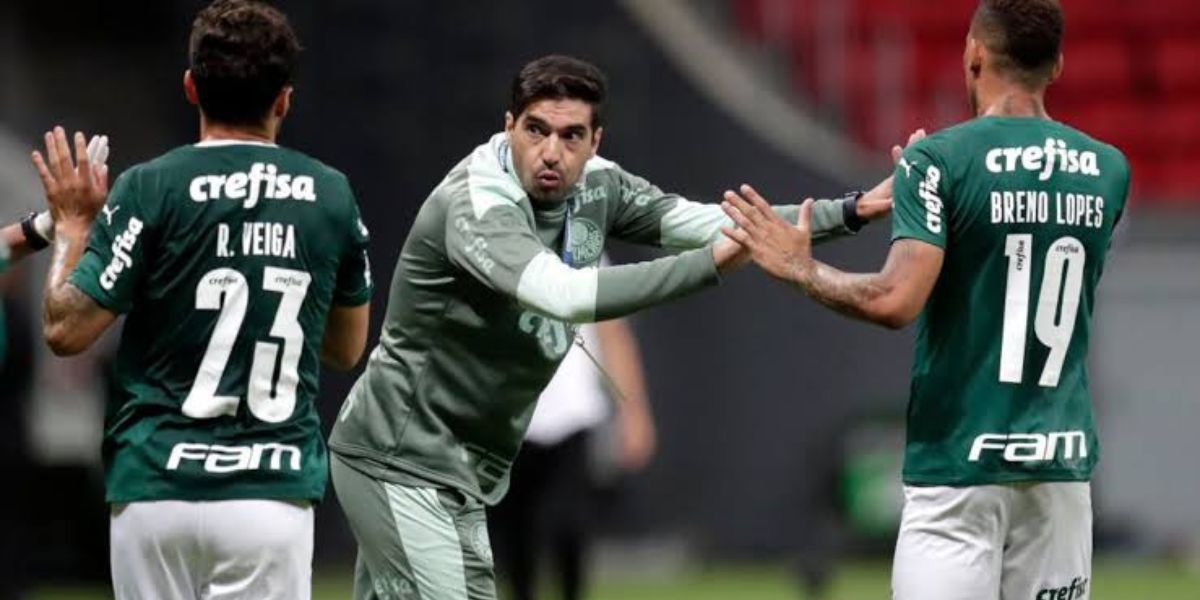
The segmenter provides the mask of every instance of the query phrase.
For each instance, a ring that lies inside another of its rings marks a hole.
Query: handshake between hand
[[[806,200],[801,207],[798,221],[794,226],[776,213],[768,202],[749,185],[742,185],[738,193],[728,190],[721,206],[737,227],[721,229],[726,238],[714,247],[714,257],[720,270],[727,271],[752,259],[764,270],[776,278],[803,283],[813,267],[811,251],[811,223],[813,199]],[[889,176],[860,197],[856,207],[858,216],[865,220],[874,220],[890,214],[893,202],[893,177]],[[922,128],[909,136],[906,146],[925,138],[926,134]],[[893,163],[900,161],[903,149],[897,145],[890,150]]]

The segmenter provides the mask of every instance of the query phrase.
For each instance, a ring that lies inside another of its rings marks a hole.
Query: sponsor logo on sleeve
[[[938,234],[942,233],[944,204],[938,193],[938,188],[942,174],[936,166],[930,165],[926,170],[926,176],[918,185],[918,195],[923,202],[926,210],[926,227],[931,233]]]
[[[136,217],[131,217],[124,232],[116,236],[111,246],[113,256],[109,264],[100,275],[99,282],[103,289],[112,291],[117,279],[124,270],[133,266],[133,258],[130,254],[138,242],[138,238],[143,229],[144,225],[142,221]]]

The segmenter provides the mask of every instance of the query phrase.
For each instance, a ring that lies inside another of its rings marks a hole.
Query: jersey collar
[[[195,143],[194,147],[200,148],[244,145],[277,148],[277,144],[267,142],[252,140],[218,139],[209,139]]]

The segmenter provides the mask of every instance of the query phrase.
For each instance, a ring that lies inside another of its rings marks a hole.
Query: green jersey
[[[107,409],[103,449],[109,502],[254,498],[321,500],[327,479],[327,458],[313,401],[318,393],[319,353],[330,306],[366,304],[372,289],[365,251],[367,237],[349,183],[342,174],[298,152],[268,144],[207,142],[179,148],[125,172],[117,179],[91,233],[89,247],[69,280],[104,308],[127,315],[115,364],[115,382]]]
[[[971,485],[1023,481],[1088,481],[1099,454],[1088,387],[1086,360],[1095,294],[1115,226],[1125,206],[1130,174],[1128,163],[1119,151],[1061,123],[1042,119],[985,117],[939,132],[907,149],[895,172],[894,239],[913,238],[945,249],[941,274],[919,320],[912,376],[904,480],[910,485]]]
[[[424,203],[402,249],[394,278],[379,346],[372,353],[366,370],[351,392],[334,427],[329,447],[357,469],[390,482],[454,487],[487,502],[496,502],[507,489],[508,474],[537,399],[575,339],[573,324],[617,317],[717,284],[718,278],[709,244],[720,237],[719,227],[730,223],[717,205],[696,203],[663,191],[602,158],[590,159],[578,185],[566,201],[549,206],[531,202],[517,180],[505,134],[498,134],[454,167]],[[632,265],[597,267],[609,235],[637,243],[683,250],[681,254]],[[845,231],[842,202],[820,200],[814,212],[814,226],[825,237]],[[794,220],[796,207],[779,209]]]

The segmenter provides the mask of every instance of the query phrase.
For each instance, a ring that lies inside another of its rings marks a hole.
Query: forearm
[[[523,271],[516,289],[516,297],[523,305],[556,319],[577,323],[583,323],[620,317],[719,283],[719,276],[711,249],[707,247],[651,261],[594,269],[578,270],[569,268],[551,254],[545,253],[536,256]]]
[[[598,278],[596,309],[596,320],[604,320],[620,317],[717,285],[720,281],[717,267],[710,247],[706,247],[651,261],[601,269]]]
[[[847,197],[837,199],[819,199],[814,201],[811,226],[813,244],[819,244],[857,233],[863,222],[854,212],[854,203]],[[799,205],[773,206],[774,211],[790,223],[796,223],[798,217]]]
[[[97,328],[96,312],[101,310],[93,300],[68,281],[87,245],[88,225],[83,223],[64,223],[56,226],[53,256],[45,285],[43,305],[43,333],[52,350],[59,355],[75,354],[86,349],[102,330],[103,326]]]
[[[718,204],[702,204],[683,200],[662,218],[662,246],[685,249],[699,248],[722,238],[721,228],[733,226],[733,222],[724,213]],[[848,225],[846,220],[848,199],[824,199],[815,201],[813,209],[813,243],[819,243],[855,233],[856,229]],[[799,205],[776,205],[771,208],[778,215],[793,224],[798,220]]]
[[[818,261],[814,261],[807,273],[795,273],[793,282],[816,301],[846,316],[892,328],[898,328],[908,324],[896,318],[895,312],[889,309],[889,301],[894,288],[882,273],[861,274],[844,272]]]

